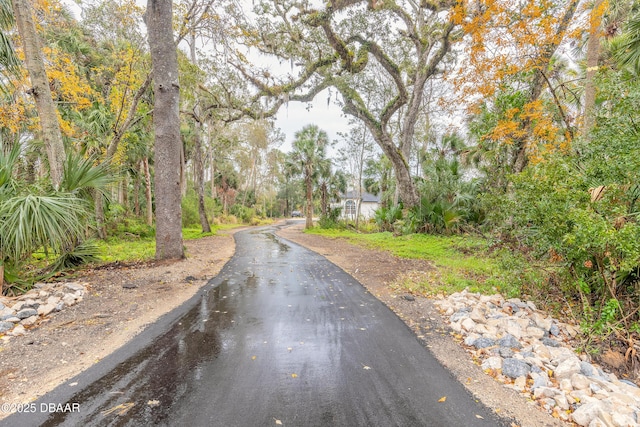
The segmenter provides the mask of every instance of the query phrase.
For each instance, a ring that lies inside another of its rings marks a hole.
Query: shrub
[[[253,217],[257,216],[256,215],[255,209],[244,206],[240,204],[235,204],[230,208],[230,213],[236,216],[241,222],[246,223],[250,223]]]
[[[323,229],[339,229],[344,228],[339,219],[342,208],[338,207],[336,208],[329,208],[327,215],[322,215],[318,222],[318,226]]]
[[[394,231],[394,224],[398,221],[402,220],[402,205],[398,205],[391,207],[381,207],[375,211],[374,219],[380,231],[385,232],[389,231],[390,232]]]

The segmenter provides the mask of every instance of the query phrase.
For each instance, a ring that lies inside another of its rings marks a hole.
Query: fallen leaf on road
[[[485,419],[483,417],[477,414],[476,415],[475,414],[476,418],[481,419]]]
[[[446,400],[446,396],[444,396],[437,401],[439,402],[445,402]]]
[[[257,356],[253,355],[255,356],[252,356],[252,360],[256,360]]]
[[[292,378],[296,378],[299,376],[295,373],[292,373],[291,376]]]
[[[135,405],[133,402],[126,402],[128,403],[120,404],[107,410],[101,412],[104,416],[109,415],[115,412],[119,415],[124,415],[129,409]]]
[[[283,425],[282,421],[278,419],[276,419],[274,418],[276,426],[277,425]]]
[[[287,349],[290,353],[292,351],[292,347],[288,347]]]
[[[157,400],[150,400],[146,403],[150,406],[157,406],[161,403]]]
[[[364,365],[363,364],[363,369],[366,370],[370,370],[371,368],[371,367]]]

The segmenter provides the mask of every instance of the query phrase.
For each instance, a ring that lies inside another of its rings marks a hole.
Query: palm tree
[[[640,75],[640,13],[637,13],[631,17],[630,17],[621,35],[615,38],[611,42],[611,46],[614,56],[621,65],[630,68],[636,75]]]
[[[301,130],[295,133],[295,139],[293,143],[293,150],[290,154],[289,162],[294,170],[298,173],[302,174],[304,178],[306,193],[306,229],[313,227],[313,185],[322,170],[326,170],[330,160],[326,158],[326,148],[329,142],[327,133],[315,125],[307,125]]]
[[[4,32],[8,30],[13,26],[15,21],[12,10],[12,5],[10,0],[0,0],[0,91],[6,91],[7,89],[9,79],[12,74],[16,74],[20,64],[9,38]]]
[[[326,217],[329,216],[329,205],[331,200],[339,199],[340,195],[346,192],[347,188],[347,176],[340,169],[334,172],[330,169],[321,172],[319,184],[321,195],[321,203],[322,215]]]

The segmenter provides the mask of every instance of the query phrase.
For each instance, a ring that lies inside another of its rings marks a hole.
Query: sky
[[[339,106],[335,105],[333,102],[328,105],[326,100],[327,96],[327,92],[321,92],[316,97],[309,110],[307,108],[308,103],[291,102],[281,107],[276,117],[275,126],[280,128],[286,136],[286,143],[280,148],[287,152],[286,148],[290,147],[296,132],[300,130],[305,126],[310,124],[314,124],[327,133],[331,141],[339,139],[338,132],[347,133],[349,128],[348,119],[342,112]]]

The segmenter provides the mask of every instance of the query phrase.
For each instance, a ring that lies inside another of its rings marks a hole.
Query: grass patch
[[[362,234],[346,230],[314,228],[305,232],[332,238],[341,238],[358,245],[373,249],[383,250],[402,258],[428,260],[434,265],[435,271],[405,272],[399,275],[395,285],[411,292],[426,294],[451,293],[460,291],[466,288],[473,292],[488,294],[500,292],[510,297],[520,295],[524,280],[532,279],[525,275],[513,275],[513,265],[526,266],[521,262],[516,262],[516,254],[504,252],[491,252],[489,240],[475,236],[444,236],[417,234],[395,237],[389,232],[382,233]]]
[[[129,262],[150,260],[155,257],[155,237],[142,237],[129,233],[121,233],[117,236],[111,237],[104,241],[98,241],[97,244],[100,249],[100,255],[101,261],[108,263],[117,261],[124,262]],[[228,230],[240,227],[246,226],[246,224],[219,224],[211,227],[213,232],[207,233],[203,233],[200,227],[194,228],[182,228],[183,240],[193,240],[215,235],[221,230]]]
[[[216,230],[217,232],[218,227],[212,227],[212,232],[203,233],[201,228],[183,228],[182,231],[183,236],[183,240],[194,240],[205,237],[216,235]]]
[[[155,238],[148,237],[144,238],[132,238],[130,239],[124,238],[111,237],[105,240],[99,240],[96,242],[99,249],[101,262],[109,263],[118,261],[123,262],[143,261],[153,259],[155,255]]]

